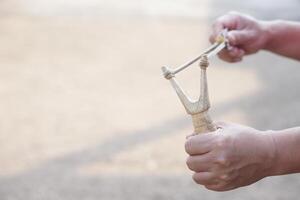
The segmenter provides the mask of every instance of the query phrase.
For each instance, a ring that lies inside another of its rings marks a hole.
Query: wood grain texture
[[[162,68],[165,78],[169,80],[172,86],[176,92],[187,113],[191,115],[193,123],[195,133],[198,134],[214,131],[216,130],[216,128],[208,113],[210,106],[207,78],[206,70],[209,64],[207,55],[203,55],[200,59],[200,63],[199,64],[201,72],[200,79],[200,95],[198,100],[193,100],[188,97],[175,78],[175,76],[168,68],[164,67]]]
[[[194,133],[197,134],[205,133],[214,131],[216,130],[216,126],[214,125],[212,120],[209,115],[207,111],[205,111],[200,113],[192,115],[191,114],[194,128]]]

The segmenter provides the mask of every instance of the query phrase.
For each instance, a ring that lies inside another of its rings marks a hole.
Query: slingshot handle
[[[194,132],[197,134],[205,133],[215,131],[217,129],[213,122],[208,113],[208,111],[205,111],[200,113],[194,114],[192,116],[193,124],[194,128]]]

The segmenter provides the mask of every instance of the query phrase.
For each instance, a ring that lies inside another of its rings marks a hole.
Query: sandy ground
[[[185,165],[186,156],[183,147],[186,135],[192,131],[191,122],[168,82],[162,77],[160,69],[162,65],[176,66],[192,57],[209,45],[207,41],[211,22],[217,15],[233,9],[245,11],[265,19],[274,18],[299,19],[297,13],[286,14],[287,9],[293,11],[299,6],[297,1],[286,1],[286,5],[269,7],[270,0],[257,9],[257,1],[243,5],[237,1],[167,1],[163,3],[159,1],[130,1],[126,3],[119,1],[35,1],[1,1],[0,28],[0,200],[55,200],[90,200],[99,199],[103,200],[162,199],[222,199],[226,200],[245,199],[298,199],[300,180],[299,174],[265,179],[251,186],[224,193],[211,192],[193,183],[190,173]],[[245,58],[242,63],[230,64],[214,59],[208,73],[212,117],[216,120],[231,121],[248,125],[260,129],[281,129],[300,125],[300,96],[298,84],[300,84],[300,68],[298,62],[264,52]],[[197,97],[199,87],[198,70],[196,67],[181,74],[178,78],[191,96]],[[273,13],[278,7],[282,8],[281,12]]]

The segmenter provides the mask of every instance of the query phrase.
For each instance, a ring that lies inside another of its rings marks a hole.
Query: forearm
[[[264,49],[281,55],[299,60],[300,60],[300,23],[280,20],[275,20],[277,21],[266,22],[262,22],[262,23],[265,28],[265,33],[267,37],[266,43]]]
[[[271,133],[273,138],[274,144],[276,150],[275,154],[274,164],[270,173],[272,173],[269,175],[280,175],[300,172],[300,127],[297,127],[293,128],[279,131],[275,131]]]

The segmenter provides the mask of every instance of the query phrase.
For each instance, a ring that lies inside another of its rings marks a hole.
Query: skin
[[[214,132],[206,133],[197,135],[193,134],[187,137],[185,145],[185,150],[189,155],[186,162],[189,169],[194,172],[193,177],[194,181],[210,190],[219,191],[228,191],[240,187],[249,185],[269,176],[281,175],[300,172],[300,157],[299,153],[300,135],[300,127],[277,131],[260,131],[253,128],[231,123],[221,122],[216,123],[218,129]]]
[[[298,60],[300,60],[300,53],[299,49],[300,43],[299,37],[300,33],[300,23],[281,20],[269,21],[264,21],[258,20],[250,16],[235,12],[231,12],[218,18],[213,24],[212,29],[212,33],[210,37],[210,41],[213,42],[218,34],[226,27],[229,31],[227,38],[231,47],[227,50],[223,50],[219,55],[220,58],[228,62],[240,62],[245,55],[249,55],[257,52],[260,50],[265,50]]]
[[[186,162],[189,169],[194,172],[193,177],[194,181],[199,184],[204,186],[208,189],[216,191],[225,191],[252,184],[266,177],[300,172],[300,156],[299,152],[300,138],[300,127],[276,131],[260,131],[253,128],[231,123],[221,122],[216,123],[218,131],[197,135],[193,134],[187,137],[185,145],[185,150],[189,155]],[[269,22],[257,20],[253,17],[234,12],[232,12],[217,19],[213,25],[213,29],[210,39],[212,43],[220,31],[225,28],[229,28],[228,38],[231,48],[222,51],[218,56],[222,59],[229,62],[237,62],[242,60],[243,56],[255,53],[261,50],[267,50],[293,59],[300,60],[300,23],[284,21],[271,21]]]

